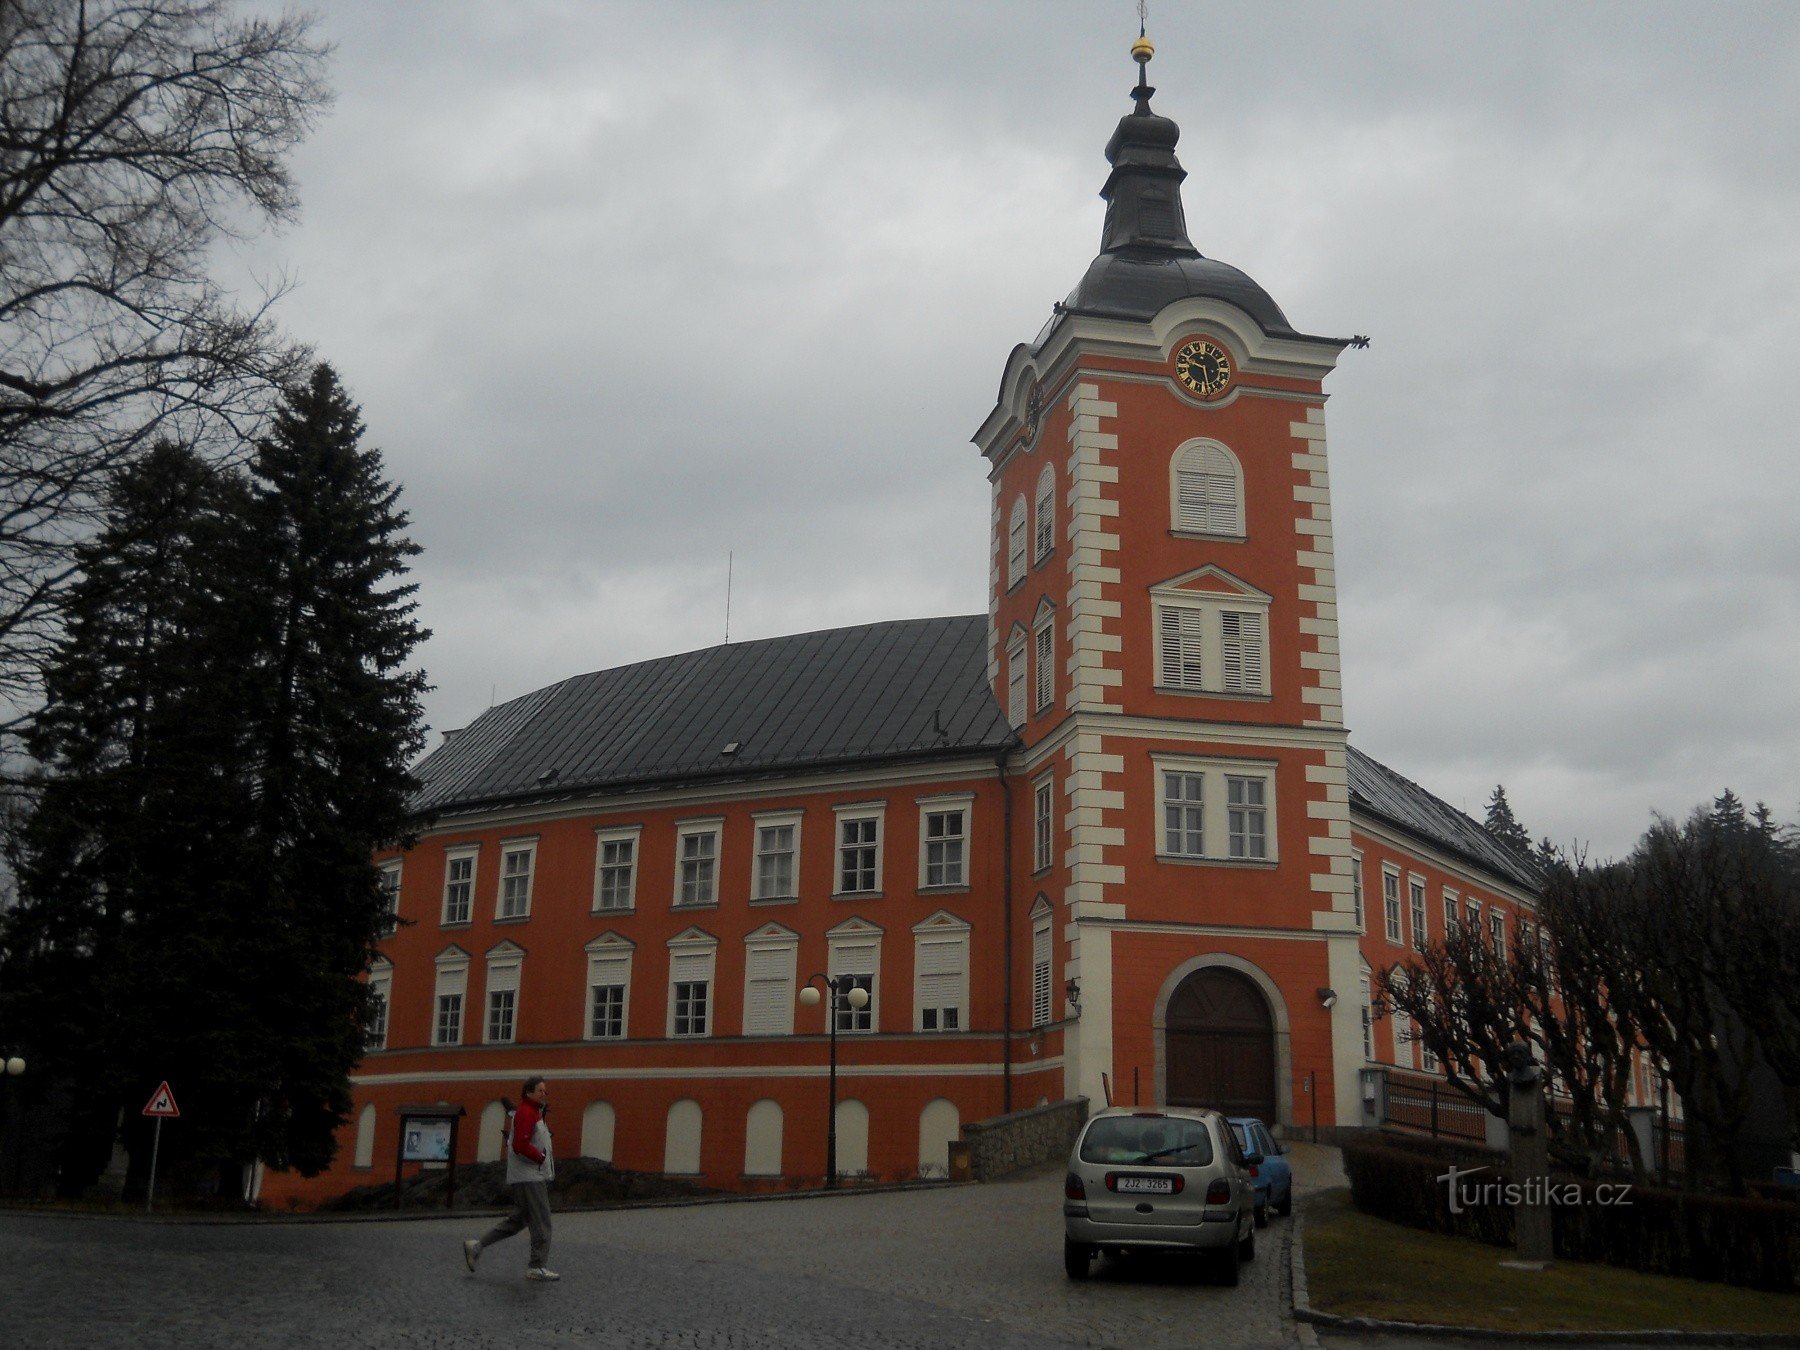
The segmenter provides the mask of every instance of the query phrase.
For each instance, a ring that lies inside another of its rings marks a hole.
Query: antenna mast
[[[724,642],[729,645],[729,628],[731,605],[732,579],[734,560],[734,551],[729,551],[728,557],[727,595],[726,600]]]

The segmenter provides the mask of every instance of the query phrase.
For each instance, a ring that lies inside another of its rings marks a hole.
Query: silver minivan
[[[1231,1286],[1239,1282],[1239,1262],[1254,1259],[1255,1187],[1247,1169],[1262,1159],[1242,1152],[1225,1118],[1216,1111],[1176,1107],[1113,1107],[1096,1112],[1082,1128],[1072,1150],[1065,1185],[1065,1269],[1070,1279],[1086,1279],[1095,1256],[1130,1251],[1195,1251],[1211,1261],[1218,1279]]]

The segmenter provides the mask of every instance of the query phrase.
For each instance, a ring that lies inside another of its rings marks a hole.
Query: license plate
[[[1165,1176],[1121,1176],[1117,1178],[1116,1188],[1119,1193],[1160,1194],[1173,1194],[1173,1179]]]

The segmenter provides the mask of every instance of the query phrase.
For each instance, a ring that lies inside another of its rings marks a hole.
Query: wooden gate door
[[[1165,1033],[1167,1097],[1170,1105],[1211,1107],[1233,1116],[1255,1116],[1272,1123],[1276,1117],[1274,1030],[1270,1010],[1261,992],[1247,977],[1225,967],[1207,967],[1192,974],[1179,985],[1168,1006]]]

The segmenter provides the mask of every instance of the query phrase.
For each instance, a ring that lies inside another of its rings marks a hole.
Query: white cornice
[[[1534,912],[1537,907],[1537,897],[1514,883],[1500,880],[1493,874],[1395,828],[1382,819],[1372,817],[1352,800],[1350,807],[1352,830],[1384,843],[1395,850],[1421,859],[1461,880],[1463,886],[1473,886]]]

